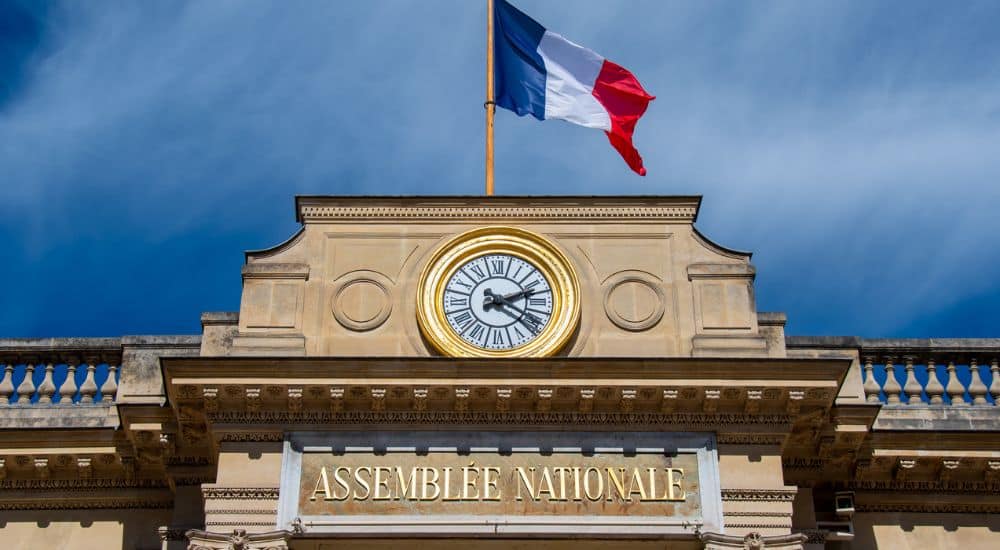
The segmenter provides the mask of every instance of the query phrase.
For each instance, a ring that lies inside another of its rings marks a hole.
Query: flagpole
[[[487,196],[492,196],[494,192],[494,121],[495,109],[494,76],[494,0],[487,0],[487,52],[486,75],[486,101],[484,105],[486,112],[486,144],[485,167],[485,191]]]

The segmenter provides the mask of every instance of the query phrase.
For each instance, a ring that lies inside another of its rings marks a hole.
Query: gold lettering
[[[334,500],[330,488],[326,467],[321,467],[320,474],[317,480],[313,493],[309,500],[311,501],[315,501],[317,497],[316,496],[321,490],[321,484],[322,486],[322,491],[325,495],[323,500]]]
[[[612,491],[617,489],[619,497],[622,501],[628,501],[629,499],[625,486],[625,468],[618,468],[622,477],[619,479],[616,475],[614,468],[606,468],[608,476],[608,493],[607,500],[609,501],[613,500]]]
[[[443,491],[442,500],[447,501],[456,501],[461,500],[460,497],[456,496],[453,497],[449,495],[451,484],[451,477],[452,467],[443,468],[444,472],[443,483]]]
[[[496,467],[484,467],[483,471],[484,489],[482,501],[497,501],[501,500],[501,495],[498,487],[500,472],[500,468]],[[491,487],[495,493],[495,496],[491,496]],[[491,473],[495,475],[495,477],[491,478]]]
[[[574,467],[572,468],[574,480],[574,501],[581,501],[581,481],[580,477],[581,475],[581,471],[580,467]]]
[[[373,500],[391,500],[392,497],[389,485],[392,472],[392,469],[387,467],[374,467],[374,491]],[[383,473],[385,474],[385,478],[383,478]],[[386,492],[383,494],[382,489]]]
[[[556,467],[552,470],[557,473],[559,477],[560,495],[557,500],[562,501],[567,501],[567,491],[566,474],[572,470],[568,467]]]
[[[537,492],[534,496],[534,500],[537,501],[541,500],[541,496],[544,492],[548,494],[548,500],[558,500],[555,495],[555,491],[550,471],[548,467],[543,467],[541,480],[539,484]]]
[[[360,467],[355,469],[355,473],[354,475],[356,483],[364,489],[364,494],[359,494],[357,488],[354,493],[354,500],[367,500],[371,493],[369,481],[362,479],[361,473],[366,471],[370,480],[372,473],[372,467]]]
[[[631,496],[636,493],[637,488],[640,499],[640,501],[647,500],[647,494],[642,482],[644,482],[639,468],[633,468],[632,477],[628,493],[628,500],[631,501]]]
[[[684,470],[680,468],[667,468],[667,482],[668,486],[666,500],[673,501],[682,501],[686,500],[686,492],[682,486],[684,475]],[[679,497],[675,492],[675,488],[680,492]]]
[[[598,468],[588,467],[583,474],[584,493],[587,499],[591,501],[597,501],[602,499],[604,495],[604,478]],[[592,474],[596,474],[597,482],[597,490],[592,492],[591,482]]]
[[[656,495],[656,485],[655,478],[656,468],[649,467],[651,468],[647,468],[649,484],[649,495],[650,495],[648,499],[644,497],[643,500],[650,500],[655,501],[659,500]]]
[[[479,469],[474,466],[476,462],[472,462],[467,466],[462,468],[462,491],[461,500],[478,500],[479,498],[477,483],[479,475]],[[470,487],[476,494],[470,494]],[[470,481],[470,474],[474,474],[473,478]]]
[[[422,488],[421,490],[422,500],[433,500],[437,499],[441,492],[440,487],[438,484],[439,474],[437,468],[427,467],[422,467]],[[428,487],[432,486],[434,489],[433,494],[428,495]],[[428,480],[428,472],[433,473],[433,477]]]
[[[417,467],[411,468],[409,481],[405,478],[402,467],[397,466],[395,469],[396,487],[399,500],[409,499],[412,500],[417,500]],[[409,491],[410,495],[406,495]]]
[[[334,500],[342,501],[348,499],[350,495],[350,488],[347,480],[341,476],[341,472],[346,472],[347,477],[349,478],[351,474],[350,468],[340,466],[334,469],[333,473],[336,484],[344,490],[343,496],[338,496],[334,492]]]
[[[529,483],[524,467],[516,467],[515,472],[520,479],[521,483],[516,486],[518,487],[516,500],[519,501],[523,500],[521,490],[522,484],[527,491],[530,498],[535,498],[534,488],[535,482],[535,467],[527,468],[531,473],[531,480]]]

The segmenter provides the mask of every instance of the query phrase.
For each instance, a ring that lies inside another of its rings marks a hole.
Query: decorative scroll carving
[[[234,529],[231,534],[226,534],[197,530],[190,530],[186,532],[189,543],[188,550],[287,550],[292,533],[285,530],[260,533],[248,534],[245,529]],[[245,524],[249,527],[253,524]]]
[[[700,539],[705,545],[705,550],[726,550],[731,549],[754,550],[769,550],[773,549],[790,550],[802,550],[808,537],[801,533],[772,536],[764,536],[755,531],[744,536],[725,535],[714,533],[704,533],[700,535]],[[779,525],[772,528],[788,528]],[[771,528],[769,524],[760,528]]]
[[[510,410],[511,398],[514,392],[509,388],[496,388],[496,411],[502,413]]]
[[[454,407],[456,411],[461,412],[467,411],[469,406],[470,389],[466,388],[455,388],[455,398]]]
[[[619,402],[619,411],[626,413],[631,412],[634,408],[637,393],[635,389],[623,389],[621,392],[621,398]]]
[[[332,413],[337,413],[343,410],[345,392],[344,388],[330,388],[329,392],[330,398],[330,405]]]

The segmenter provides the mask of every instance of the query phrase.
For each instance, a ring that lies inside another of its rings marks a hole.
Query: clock
[[[571,263],[553,243],[538,234],[512,227],[485,227],[463,233],[449,240],[433,252],[418,281],[417,312],[418,324],[426,340],[442,354],[458,357],[544,357],[558,352],[574,334],[579,320],[580,304],[578,279]]]

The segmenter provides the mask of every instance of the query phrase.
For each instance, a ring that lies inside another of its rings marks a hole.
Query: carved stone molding
[[[731,489],[723,488],[721,491],[723,501],[740,501],[763,502],[792,502],[797,494],[797,489]]]
[[[564,200],[561,205],[555,202],[536,199],[514,199],[526,204],[504,206],[478,201],[467,200],[438,204],[394,204],[372,205],[369,200],[367,205],[351,204],[341,200],[339,205],[326,198],[300,197],[298,201],[298,217],[303,222],[328,220],[345,221],[442,220],[471,219],[481,223],[487,220],[511,220],[584,221],[633,219],[693,222],[698,207],[696,199],[671,199],[672,204],[659,204],[635,201],[631,204],[613,204],[589,206],[568,206]],[[549,203],[542,207],[541,202]]]
[[[668,424],[673,428],[679,425],[685,430],[694,425],[714,431],[727,426],[750,425],[771,425],[782,429],[787,428],[790,418],[785,415],[763,415],[684,413],[664,414],[653,412],[596,412],[588,413],[572,411],[516,411],[510,412],[457,410],[453,411],[346,411],[334,414],[317,411],[298,413],[286,411],[229,411],[208,415],[210,421],[223,424],[238,424],[267,423],[324,424],[392,423],[439,424],[541,424],[639,425]],[[550,398],[542,395],[538,401],[546,401]]]
[[[787,437],[783,434],[752,433],[730,432],[728,433],[718,433],[718,444],[748,445],[781,445]]]
[[[772,549],[791,550],[801,550],[808,537],[800,533],[786,535],[768,536],[763,536],[758,533],[754,532],[743,536],[724,535],[715,533],[704,533],[700,535],[700,539],[705,545],[706,550],[742,549],[747,550],[768,550]]]
[[[331,310],[336,320],[345,328],[359,332],[372,330],[382,325],[391,314],[392,304],[390,293],[394,285],[390,278],[383,274],[373,271],[357,271],[344,275],[335,288],[331,302]]]
[[[189,530],[186,534],[189,543],[188,550],[287,550],[292,533],[286,530],[248,534],[245,529],[235,529],[230,533],[220,533],[198,530]]]
[[[203,487],[202,490],[203,497],[207,500],[211,499],[230,500],[277,500],[279,497],[279,487]]]
[[[1000,513],[1000,503],[969,503],[925,502],[908,502],[906,503],[882,503],[860,504],[855,505],[856,512],[901,512],[924,513],[948,513],[975,514],[986,513],[993,514]]]
[[[662,284],[651,275],[640,271],[626,271],[615,275],[605,282],[604,303],[605,314],[612,323],[624,330],[634,332],[645,331],[657,325],[664,315],[666,299]]]

